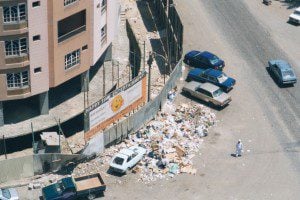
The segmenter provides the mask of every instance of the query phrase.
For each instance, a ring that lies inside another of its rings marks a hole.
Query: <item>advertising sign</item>
[[[130,82],[123,86],[124,87],[119,88],[106,96],[99,101],[87,108],[85,112],[89,119],[89,131],[85,134],[87,140],[99,131],[117,120],[133,110],[146,101],[146,73],[142,73]]]

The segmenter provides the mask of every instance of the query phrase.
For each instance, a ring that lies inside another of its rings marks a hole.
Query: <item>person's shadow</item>
[[[233,154],[229,154],[233,157],[241,157],[241,155],[236,156],[236,154],[235,153],[231,153]]]

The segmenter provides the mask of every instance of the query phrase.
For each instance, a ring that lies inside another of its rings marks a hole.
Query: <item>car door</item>
[[[207,91],[202,89],[203,88],[197,88],[196,91],[196,97],[204,101],[208,101],[207,95]]]
[[[209,76],[208,79],[208,81],[214,84],[217,84],[217,79],[215,77],[211,76]]]
[[[131,168],[132,166],[133,161],[131,156],[128,156],[127,160],[126,161],[125,165],[127,165],[127,168]]]
[[[207,82],[208,80],[208,75],[204,73],[203,73],[199,75],[200,79],[199,77],[199,81],[203,82]]]

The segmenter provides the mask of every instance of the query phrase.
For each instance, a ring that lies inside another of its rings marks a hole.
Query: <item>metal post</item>
[[[148,103],[151,99],[151,66],[153,61],[152,54],[153,53],[149,52],[149,58],[147,62],[148,66],[149,66],[148,81]]]
[[[112,87],[114,84],[114,63],[112,61]]]
[[[4,149],[5,155],[5,159],[7,159],[7,152],[6,147],[5,136],[3,135]]]
[[[119,87],[119,78],[120,80],[119,73],[119,61],[117,61],[117,77],[118,75],[117,84],[118,89]]]
[[[169,0],[167,0],[167,6],[166,4],[167,9],[167,13],[166,26],[166,36],[167,46],[167,50],[168,66],[168,73],[170,69],[170,47],[169,42],[170,44],[169,35],[169,14],[170,4]]]
[[[34,145],[35,141],[33,128],[33,124],[31,121],[31,125],[32,137],[32,143],[33,153],[34,151]]]
[[[59,138],[59,153],[61,153],[61,142],[60,139],[61,141],[60,137],[61,133],[60,135],[61,130],[60,125],[60,119],[58,120],[59,128],[58,134]]]
[[[103,96],[105,96],[105,61],[103,64]]]
[[[131,77],[135,78],[136,74],[135,73],[135,69],[136,65],[135,67],[136,63],[136,56],[135,49],[133,53],[134,53],[134,63],[133,72],[133,76]]]
[[[143,61],[143,67],[145,72],[145,61],[146,63],[145,59],[146,55],[145,56],[146,51],[145,40],[143,43],[144,52]]]
[[[148,103],[151,99],[151,65],[149,65],[148,81]]]

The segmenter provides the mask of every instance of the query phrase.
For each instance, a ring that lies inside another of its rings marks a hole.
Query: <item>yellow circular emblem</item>
[[[115,112],[119,110],[122,106],[124,104],[124,100],[122,96],[120,95],[118,95],[114,97],[111,103],[111,108],[113,112]]]

